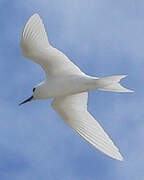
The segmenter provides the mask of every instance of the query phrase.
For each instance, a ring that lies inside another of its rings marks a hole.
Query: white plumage
[[[65,123],[66,123],[72,128],[80,135],[86,140],[99,150],[113,158],[120,160],[124,159],[123,158],[119,152],[118,148],[117,148],[101,126],[87,110],[87,105],[88,93],[83,93],[74,95],[71,96],[55,98],[53,102],[52,101],[52,106],[59,115],[61,116]]]
[[[43,68],[46,74],[46,80],[38,85],[33,89],[33,96],[20,104],[23,104],[32,100],[54,98],[52,105],[54,109],[61,117],[64,121],[66,123],[87,141],[102,152],[115,159],[122,160],[123,158],[118,149],[104,130],[100,125],[88,111],[87,108],[88,95],[88,91],[97,89],[109,91],[122,92],[133,92],[125,88],[120,85],[120,80],[125,77],[125,75],[113,76],[102,78],[93,77],[89,76],[84,73],[65,55],[60,51],[50,45],[44,25],[39,15],[35,13],[28,21],[25,26],[22,35],[21,44],[22,52],[24,57],[28,58],[37,63]]]

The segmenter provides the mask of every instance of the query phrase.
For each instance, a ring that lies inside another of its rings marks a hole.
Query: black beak
[[[33,98],[33,96],[31,96],[31,97],[27,99],[21,103],[20,102],[19,106],[28,102],[32,100]]]

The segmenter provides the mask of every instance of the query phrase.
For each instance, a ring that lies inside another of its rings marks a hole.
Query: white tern
[[[46,31],[42,20],[38,14],[34,14],[28,21],[25,26],[22,35],[21,41],[21,45],[23,56],[39,64],[44,70],[46,74],[46,80],[42,82],[33,88],[33,95],[29,98],[21,103],[20,105],[33,100],[54,98],[52,104],[51,104],[55,111],[59,114],[66,124],[67,124],[73,129],[87,141],[95,147],[107,155],[118,160],[124,160],[118,149],[104,130],[100,125],[88,111],[87,108],[88,92],[92,90],[99,90],[119,92],[132,92],[132,90],[127,89],[121,86],[119,82],[123,78],[127,75],[119,75],[100,78],[96,77],[92,77],[87,75],[83,72],[64,54],[60,51],[50,45]]]

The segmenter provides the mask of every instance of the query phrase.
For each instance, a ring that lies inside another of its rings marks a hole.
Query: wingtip
[[[120,152],[118,152],[118,154],[112,157],[113,159],[121,161],[124,161],[124,157],[122,156]]]
[[[40,18],[40,15],[37,13],[35,13],[29,17],[28,21],[29,21],[36,18]]]
[[[124,159],[122,155],[120,155],[117,159],[117,160],[122,161],[124,161]]]
[[[124,88],[124,91],[122,92],[128,92],[129,93],[130,92],[131,93],[135,92],[134,91],[130,89]]]
[[[129,90],[128,92],[132,92],[132,93],[136,91],[132,90]]]
[[[28,58],[31,58],[29,57],[33,56],[32,49],[36,52],[39,48],[41,48],[49,46],[49,43],[47,33],[41,17],[40,17],[38,13],[34,13],[28,20],[25,25],[23,29],[20,45],[22,49],[23,55]]]
[[[41,16],[36,12],[30,17],[35,16]]]

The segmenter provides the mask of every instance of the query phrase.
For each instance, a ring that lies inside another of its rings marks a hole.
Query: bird
[[[63,121],[75,131],[89,143],[102,152],[108,156],[114,159],[122,161],[123,157],[118,148],[114,143],[110,137],[105,131],[98,121],[90,114],[87,108],[88,104],[88,95],[89,91],[96,90],[100,90],[118,92],[133,92],[133,91],[124,87],[120,84],[120,80],[126,77],[126,75],[118,75],[103,77],[102,78],[90,76],[80,70],[80,68],[73,63],[65,54],[51,45],[48,39],[48,36],[42,19],[38,13],[34,13],[28,20],[23,29],[20,45],[21,47],[23,56],[28,59],[38,64],[42,67],[45,72],[46,77],[45,80],[40,83],[33,88],[33,92],[31,97],[20,103],[19,105],[35,100],[42,99],[48,99],[53,98],[51,105],[55,111],[59,114]]]

